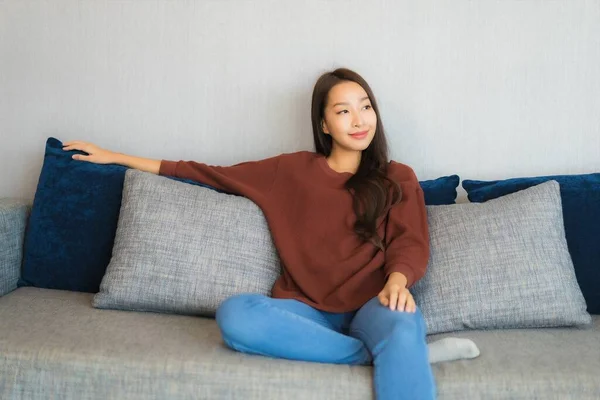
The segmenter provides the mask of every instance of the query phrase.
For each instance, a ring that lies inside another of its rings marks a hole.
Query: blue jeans
[[[302,302],[291,299],[276,299],[258,294],[240,294],[226,299],[217,310],[216,319],[224,341],[230,348],[244,353],[296,360],[326,363],[361,365],[373,365],[375,393],[378,400],[399,399],[423,400],[436,398],[435,380],[428,359],[428,349],[426,341],[426,327],[420,308],[414,313],[393,311],[382,305],[376,297],[367,302],[357,311],[342,313],[331,313],[318,310]]]

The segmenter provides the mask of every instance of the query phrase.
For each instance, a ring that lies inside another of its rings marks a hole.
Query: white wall
[[[63,140],[84,139],[114,150],[152,158],[189,159],[224,165],[299,150],[313,150],[309,102],[314,82],[322,72],[344,65],[363,75],[374,89],[391,145],[392,158],[413,166],[421,180],[456,173],[464,179],[500,179],[509,177],[600,171],[600,1],[566,0],[559,1],[525,0],[516,1],[466,0],[436,1],[272,0],[154,1],[40,1],[0,0],[0,196],[33,198],[42,161],[45,139],[51,135]]]

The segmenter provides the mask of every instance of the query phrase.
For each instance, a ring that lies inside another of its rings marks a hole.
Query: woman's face
[[[325,107],[323,126],[323,132],[332,136],[333,142],[333,150],[354,151],[361,151],[366,149],[371,142],[375,134],[377,121],[377,116],[372,106],[369,98],[366,92],[359,84],[349,81],[345,81],[336,85],[330,90],[327,103]],[[363,133],[359,135],[355,134]]]

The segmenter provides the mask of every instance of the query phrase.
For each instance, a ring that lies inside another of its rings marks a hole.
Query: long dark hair
[[[388,147],[387,142],[375,97],[368,83],[357,73],[345,68],[339,68],[333,71],[325,73],[318,78],[313,91],[311,113],[314,140],[316,152],[328,157],[332,150],[332,136],[324,133],[322,129],[322,124],[330,90],[336,85],[345,81],[351,81],[357,83],[366,91],[377,117],[376,132],[372,141],[366,149],[362,151],[361,159],[357,172],[346,181],[345,187],[351,194],[353,198],[353,208],[357,218],[353,230],[365,241],[370,241],[381,250],[385,249],[384,240],[377,235],[377,220],[384,215],[391,207],[400,202],[402,195],[401,187],[395,182],[387,177],[387,170],[389,163]]]

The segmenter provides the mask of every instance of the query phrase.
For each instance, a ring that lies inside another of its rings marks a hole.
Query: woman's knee
[[[230,297],[224,300],[217,309],[215,319],[223,337],[227,342],[231,342],[239,340],[241,335],[246,335],[250,332],[255,331],[249,327],[255,328],[258,322],[256,313],[253,310],[255,305],[266,301],[265,296],[260,294],[239,294]]]
[[[424,324],[423,316],[419,308],[417,307],[415,312],[398,311],[396,310],[392,311],[390,310],[388,315],[392,317],[390,323],[389,330],[390,334],[406,338],[416,337],[424,334],[423,330]]]
[[[400,318],[394,321],[390,334],[396,340],[407,342],[415,341],[415,339],[420,340],[426,335],[423,317],[419,309],[413,313],[405,313],[404,318]]]

